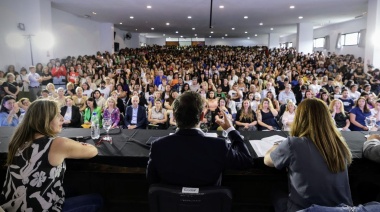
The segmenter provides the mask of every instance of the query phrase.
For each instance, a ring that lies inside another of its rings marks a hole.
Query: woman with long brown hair
[[[309,207],[313,204],[335,207],[341,203],[352,206],[352,201],[348,176],[348,166],[352,160],[352,156],[349,148],[341,134],[335,126],[330,113],[325,103],[318,99],[306,99],[298,105],[290,133],[291,136],[279,143],[274,145],[266,154],[264,158],[264,163],[268,166],[280,169],[287,168],[289,179],[289,195],[285,193],[285,196],[277,192],[275,208],[284,211],[298,211]]]

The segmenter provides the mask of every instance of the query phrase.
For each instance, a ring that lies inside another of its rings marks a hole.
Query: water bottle
[[[94,139],[99,139],[100,135],[100,133],[99,122],[98,117],[96,112],[93,112],[91,120],[91,138]]]

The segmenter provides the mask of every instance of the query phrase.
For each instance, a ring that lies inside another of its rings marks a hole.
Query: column
[[[107,51],[111,53],[111,55],[114,51],[114,46],[113,48],[114,42],[114,25],[111,23],[102,23],[101,22],[99,31],[100,31],[100,52],[104,52]]]
[[[297,26],[297,50],[298,52],[302,52],[305,54],[314,52],[313,51],[313,24],[311,23],[298,23]]]
[[[269,33],[268,40],[268,47],[271,48],[279,48],[279,44],[280,40],[279,34],[275,33]]]
[[[367,19],[365,49],[364,61],[365,63],[365,71],[368,64],[372,64],[375,68],[380,68],[380,43],[378,38],[380,37],[380,2],[377,0],[369,0],[368,2]]]

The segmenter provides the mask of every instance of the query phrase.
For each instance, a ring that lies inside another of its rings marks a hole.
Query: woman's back
[[[270,155],[277,169],[288,168],[289,184],[290,192],[288,204],[288,211],[295,211],[303,209],[315,204],[326,206],[335,206],[344,203],[348,205],[352,205],[352,202],[347,169],[345,171],[334,173],[330,171],[324,159],[312,141],[304,137],[288,137]]]
[[[58,166],[54,166],[50,165],[48,157],[53,138],[51,138],[44,136],[33,141],[32,145],[23,150],[19,150],[14,157],[13,162],[8,168],[4,185],[3,190],[0,196],[1,207],[6,211],[24,211],[30,208],[35,211],[52,210],[60,211],[64,201],[63,178],[66,167],[64,162]]]

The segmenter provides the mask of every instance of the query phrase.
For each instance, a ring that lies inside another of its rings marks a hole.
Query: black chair
[[[218,186],[195,188],[179,187],[160,184],[155,184],[150,186],[149,191],[149,202],[150,212],[230,212],[232,207],[232,195],[231,191],[227,188]]]

